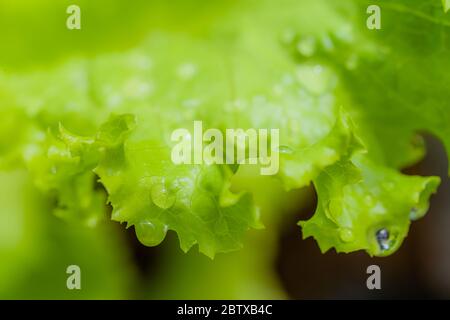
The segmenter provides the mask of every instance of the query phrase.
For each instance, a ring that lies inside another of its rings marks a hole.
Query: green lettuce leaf
[[[392,169],[374,164],[363,156],[359,156],[355,164],[348,161],[339,162],[325,169],[314,182],[318,195],[318,205],[314,216],[306,222],[300,222],[304,238],[312,236],[316,239],[322,252],[326,251],[333,247],[339,252],[350,252],[360,250],[366,250],[370,255],[385,256],[396,251],[408,233],[410,222],[423,216],[428,209],[428,197],[435,192],[440,180],[436,177],[427,178],[416,176],[405,176]]]
[[[319,198],[317,210],[313,218],[306,222],[301,222],[304,237],[314,236],[323,252],[333,247],[339,252],[349,252],[362,249],[373,255],[384,256],[396,251],[408,232],[410,221],[422,216],[427,210],[429,196],[437,190],[439,178],[408,177],[395,170],[415,163],[423,157],[426,150],[420,133],[433,134],[442,140],[449,154],[448,123],[450,115],[448,89],[448,62],[449,46],[446,40],[450,35],[449,20],[435,1],[381,1],[383,28],[378,31],[348,31],[347,37],[340,37],[339,30],[329,36],[334,41],[333,50],[328,51],[322,46],[317,54],[322,57],[333,57],[347,88],[343,100],[350,110],[356,126],[356,133],[362,140],[368,152],[363,156],[355,155],[346,162],[325,169],[314,182]],[[359,4],[361,14],[370,3],[362,0]],[[355,21],[362,21],[362,16]]]
[[[112,205],[112,219],[134,227],[141,242],[151,246],[159,244],[170,229],[176,232],[184,252],[197,243],[200,251],[209,256],[238,249],[248,228],[261,228],[259,210],[249,193],[233,193],[229,187],[238,167],[225,165],[174,165],[171,160],[171,133],[178,128],[192,128],[194,120],[202,120],[204,128],[217,128],[224,133],[227,128],[251,128],[280,129],[280,146],[270,151],[280,156],[279,178],[286,189],[301,188],[313,182],[319,194],[318,210],[310,221],[302,223],[304,236],[314,236],[323,251],[332,247],[344,252],[364,249],[373,255],[386,255],[395,251],[406,235],[410,221],[425,214],[429,197],[437,188],[438,178],[407,177],[398,170],[417,162],[426,153],[420,134],[423,130],[439,137],[450,151],[448,71],[449,21],[438,1],[381,1],[383,27],[381,31],[365,30],[364,15],[368,1],[286,0],[281,2],[248,0],[236,5],[219,2],[203,8],[210,18],[199,24],[169,26],[160,20],[150,27],[145,39],[131,48],[66,61],[46,70],[30,70],[20,74],[8,71],[0,73],[0,101],[5,118],[1,118],[0,165],[4,167],[24,166],[29,170],[36,186],[55,200],[54,211],[60,217],[94,226],[106,216],[106,200]],[[175,19],[180,11],[170,12],[170,6],[157,2],[154,11]],[[17,143],[9,142],[17,130]],[[107,190],[106,198],[98,182]]]

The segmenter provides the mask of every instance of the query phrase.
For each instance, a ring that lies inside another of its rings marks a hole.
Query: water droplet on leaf
[[[172,191],[168,189],[164,183],[157,183],[151,187],[151,199],[155,205],[163,209],[167,209],[173,206],[175,202],[176,198],[176,194]]]
[[[348,228],[342,228],[341,230],[340,228],[339,235],[340,239],[344,242],[350,242],[354,240],[354,235],[352,231]]]
[[[137,237],[141,243],[147,246],[156,246],[160,244],[164,239],[168,230],[168,226],[156,221],[152,222],[148,220],[145,220],[135,225],[135,229]]]
[[[376,232],[376,239],[378,244],[381,251],[385,251],[390,249],[391,248],[390,237],[389,231],[385,228],[382,228]]]
[[[276,151],[281,154],[293,154],[294,152],[294,151],[291,147],[284,145],[282,145],[278,147],[275,151]]]

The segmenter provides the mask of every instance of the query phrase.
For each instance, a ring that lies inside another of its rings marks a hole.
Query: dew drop
[[[341,230],[340,228],[339,235],[340,239],[344,242],[350,242],[354,240],[354,235],[352,231],[350,229],[346,228],[342,228]]]
[[[391,248],[391,244],[389,240],[390,236],[389,232],[386,228],[382,228],[376,232],[376,239],[378,244],[381,251],[385,251],[390,249]]]
[[[159,222],[152,222],[148,220],[145,220],[135,225],[136,234],[138,238],[141,243],[147,246],[156,246],[160,244],[164,239],[168,230],[168,226]]]
[[[284,145],[282,145],[278,147],[275,151],[276,151],[281,154],[293,154],[294,152],[294,151],[291,147]]]
[[[170,190],[168,190],[168,189],[164,183],[157,183],[151,187],[151,199],[155,205],[163,209],[167,209],[173,206],[175,202],[176,198],[176,194]]]

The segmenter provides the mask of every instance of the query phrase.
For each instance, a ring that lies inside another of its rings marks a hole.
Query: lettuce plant
[[[439,177],[407,176],[400,170],[417,162],[426,154],[421,132],[433,133],[450,151],[450,92],[448,88],[450,81],[450,32],[449,1],[417,0],[376,1],[382,10],[382,30],[369,30],[365,27],[366,9],[371,1],[296,0],[268,1],[245,0],[240,2],[216,1],[206,5],[194,1],[174,6],[158,0],[151,5],[138,3],[149,16],[166,18],[151,22],[139,39],[117,50],[100,49],[94,54],[87,49],[76,55],[39,47],[35,65],[20,68],[10,61],[0,74],[0,167],[4,170],[25,169],[32,178],[33,185],[51,201],[54,214],[74,224],[82,223],[92,227],[108,217],[108,203],[112,209],[111,218],[135,229],[137,238],[146,246],[161,244],[169,230],[176,232],[182,250],[187,251],[195,245],[208,257],[240,249],[247,230],[263,228],[261,206],[253,200],[256,194],[239,188],[240,167],[233,165],[176,165],[171,160],[171,132],[177,128],[190,127],[196,119],[211,128],[268,128],[280,129],[280,148],[271,151],[279,153],[280,169],[276,177],[288,191],[313,184],[318,194],[317,210],[310,220],[298,222],[304,238],[314,237],[323,253],[333,247],[338,253],[365,250],[369,255],[386,256],[397,250],[407,235],[411,221],[421,218],[428,210],[430,196],[438,189]],[[50,66],[43,58],[46,49],[60,60]],[[13,46],[1,53],[11,61],[15,50]],[[87,29],[84,37],[92,42],[93,33]],[[193,15],[190,19],[180,14],[184,9]],[[63,40],[61,46],[71,47]]]

